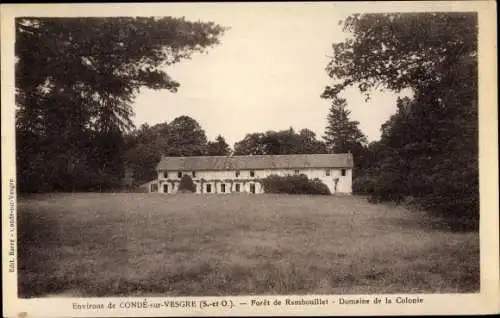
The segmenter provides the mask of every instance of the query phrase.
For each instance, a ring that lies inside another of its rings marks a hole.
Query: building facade
[[[339,193],[352,194],[352,180],[353,158],[351,154],[308,154],[306,155],[264,155],[242,156],[210,156],[188,157],[163,157],[157,166],[158,178],[149,184],[149,191],[170,194],[177,192],[181,178],[186,174],[191,177],[196,187],[196,193],[204,193],[209,194],[214,193],[225,194],[242,192],[259,194],[264,192],[261,180],[271,175],[283,176],[304,174],[310,179],[319,178],[329,189],[332,194]]]

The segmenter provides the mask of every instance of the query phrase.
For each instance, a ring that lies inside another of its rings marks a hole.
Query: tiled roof
[[[182,171],[203,170],[231,170],[260,169],[280,169],[303,168],[349,168],[353,167],[353,159],[352,154],[345,153],[343,154],[310,154],[288,155],[263,155],[241,156],[209,156],[187,157],[163,157],[157,166],[157,170],[178,170]]]

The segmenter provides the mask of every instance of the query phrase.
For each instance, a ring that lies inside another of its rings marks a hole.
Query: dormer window
[[[255,175],[255,171],[251,170],[250,173],[250,177],[254,177]]]

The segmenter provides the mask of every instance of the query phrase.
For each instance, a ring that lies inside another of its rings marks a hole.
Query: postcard
[[[482,314],[500,313],[498,182],[496,3],[492,1],[390,2],[180,3],[7,4],[1,6],[3,308],[5,317],[216,316],[268,316]]]

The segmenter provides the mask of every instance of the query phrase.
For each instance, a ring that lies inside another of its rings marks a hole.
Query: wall
[[[241,192],[250,192],[250,184],[255,184],[255,189],[256,193],[264,193],[261,184],[251,180],[264,178],[272,174],[283,176],[295,174],[295,169],[262,169],[260,170],[254,170],[254,177],[250,177],[250,170],[241,170],[240,174],[237,178],[234,171],[196,171],[196,174],[193,178],[192,171],[183,171],[183,174],[189,174],[197,186],[197,193],[201,193],[200,190],[201,179],[205,179],[203,193],[205,193],[206,185],[211,183],[212,193],[221,193],[221,183],[226,184],[226,193],[235,192],[235,184],[240,182]],[[352,168],[345,168],[345,176],[341,176],[341,168],[330,168],[330,176],[325,175],[327,169],[321,168],[309,168],[305,169],[297,169],[299,174],[305,174],[311,179],[318,178],[327,185],[332,193],[352,193]],[[169,193],[172,193],[172,184],[166,180],[177,181],[173,193],[176,192],[180,179],[178,176],[178,171],[169,171],[166,177],[163,172],[159,172],[158,177],[159,185],[159,192],[163,192],[163,184],[168,182],[169,188]],[[337,186],[335,192],[335,179],[338,179]],[[232,189],[231,182],[225,180],[233,180]]]

